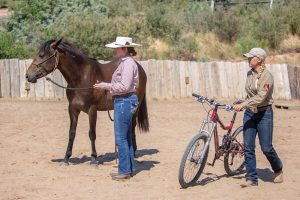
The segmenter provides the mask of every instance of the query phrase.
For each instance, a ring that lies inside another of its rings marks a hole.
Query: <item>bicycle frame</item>
[[[237,114],[235,111],[229,125],[226,126],[221,120],[218,115],[218,106],[215,106],[211,115],[209,119],[204,119],[202,125],[200,129],[200,132],[204,132],[208,135],[208,139],[204,147],[204,152],[200,158],[198,162],[199,163],[201,163],[207,150],[209,145],[213,135],[214,136],[215,152],[215,157],[214,161],[229,151],[227,147],[231,144],[225,144],[225,148],[220,148],[218,134],[217,125],[218,123],[223,130],[227,130],[226,136],[230,139],[227,141],[231,141],[231,133]],[[210,125],[211,123],[212,127],[210,129],[206,130],[205,131],[205,127]],[[239,144],[242,148],[243,150],[243,146],[239,143]],[[213,162],[212,166],[215,163]]]
[[[227,126],[226,127],[220,119],[217,113],[217,108],[215,108],[213,112],[210,120],[214,121],[217,125],[217,123],[220,124],[220,125],[223,130],[227,130],[226,136],[230,138],[232,129],[236,118],[237,112],[234,112],[234,113],[229,125]],[[215,153],[216,159],[228,152],[226,147],[225,149],[219,148],[219,142],[217,126],[215,126],[215,127],[213,130],[214,135]],[[227,145],[229,144],[224,144]]]

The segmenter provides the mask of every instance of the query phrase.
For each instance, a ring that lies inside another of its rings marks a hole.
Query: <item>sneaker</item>
[[[281,172],[275,173],[275,177],[273,181],[275,183],[282,183],[283,181],[283,171],[279,171]]]
[[[254,186],[258,186],[258,183],[256,182],[250,181],[252,180],[247,180],[246,182],[240,185],[242,188],[250,187]]]

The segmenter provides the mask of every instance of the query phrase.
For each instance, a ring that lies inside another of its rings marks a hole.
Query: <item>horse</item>
[[[70,121],[69,134],[69,138],[66,152],[61,164],[65,165],[69,165],[69,160],[72,154],[73,144],[76,134],[76,130],[78,119],[80,112],[88,113],[89,121],[89,136],[91,143],[91,165],[97,165],[97,154],[95,145],[96,135],[96,131],[97,111],[106,111],[113,110],[112,95],[101,89],[93,89],[92,86],[98,81],[111,82],[112,75],[118,66],[118,58],[106,64],[101,64],[95,59],[89,57],[79,49],[73,45],[60,39],[53,39],[44,43],[39,50],[37,54],[28,68],[25,75],[28,82],[32,83],[36,83],[38,79],[46,76],[50,73],[57,69],[61,72],[67,83],[66,94],[68,102],[68,109]],[[139,85],[136,92],[138,98],[139,104],[137,111],[133,117],[132,124],[132,138],[135,152],[137,149],[135,130],[136,124],[142,132],[149,132],[149,124],[146,97],[146,89],[147,77],[145,72],[141,65],[137,62],[139,74]]]

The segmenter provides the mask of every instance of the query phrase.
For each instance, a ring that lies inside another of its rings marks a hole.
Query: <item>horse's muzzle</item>
[[[25,77],[26,78],[28,82],[32,83],[36,83],[37,81],[37,77],[35,72],[34,74],[30,75],[26,74]]]

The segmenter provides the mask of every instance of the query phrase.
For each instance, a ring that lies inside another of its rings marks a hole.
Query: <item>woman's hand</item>
[[[97,89],[101,89],[102,87],[101,86],[101,82],[100,82],[97,80],[95,84],[94,83],[93,88]]]
[[[237,104],[233,106],[233,109],[236,111],[240,111],[244,108],[243,107],[241,104]]]

